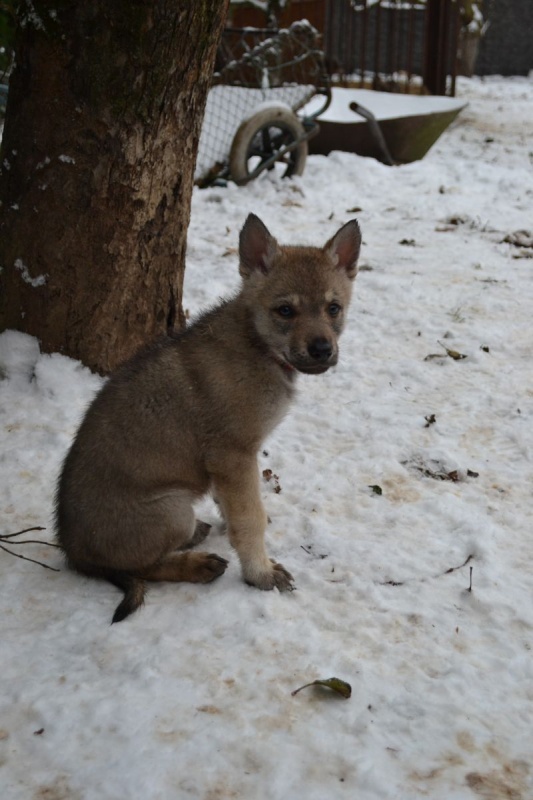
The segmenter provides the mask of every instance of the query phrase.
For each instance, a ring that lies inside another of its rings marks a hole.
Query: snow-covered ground
[[[533,227],[533,79],[460,80],[457,95],[470,103],[423,161],[395,168],[345,153],[310,158],[304,176],[291,182],[271,182],[267,176],[246,187],[194,191],[184,303],[192,314],[238,285],[236,238],[248,211],[256,212],[282,242],[322,244],[344,221],[357,216],[365,239],[355,296],[338,368],[321,377],[299,377],[299,396],[291,412],[265,445],[259,462],[277,475],[281,492],[265,480],[269,551],[295,575],[298,590],[290,594],[264,593],[242,584],[236,557],[218,526],[208,547],[232,561],[224,577],[207,586],[165,584],[151,587],[145,607],[122,624],[108,624],[120,595],[113,587],[67,572],[57,551],[40,544],[2,545],[62,570],[57,573],[0,551],[0,792],[3,800],[287,800],[533,799],[533,367],[533,249],[504,241],[509,234]],[[0,534],[43,525],[47,530],[21,537],[53,539],[51,516],[56,474],[84,408],[101,381],[78,363],[58,355],[39,355],[37,343],[17,333],[0,335]],[[290,696],[303,683],[333,675],[352,684],[350,700],[314,686]],[[201,516],[215,524],[215,508],[205,500]],[[467,356],[455,360],[445,349]]]

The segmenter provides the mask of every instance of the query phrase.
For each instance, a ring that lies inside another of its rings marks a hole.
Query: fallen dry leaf
[[[446,354],[450,357],[455,360],[459,360],[467,358],[467,356],[455,350],[447,348],[443,343],[439,341],[438,344],[442,347],[443,347],[446,352]]]
[[[530,231],[524,230],[520,230],[509,234],[504,237],[503,242],[511,244],[518,247],[527,248],[533,248],[533,235]]]
[[[279,475],[274,474],[272,470],[267,468],[263,470],[262,474],[265,481],[268,482],[272,481],[273,489],[275,493],[280,493],[282,490],[279,481]]]
[[[350,684],[338,678],[332,677],[332,678],[320,680],[316,680],[310,683],[306,684],[291,692],[291,695],[294,696],[304,689],[313,686],[318,686],[327,688],[347,699],[351,697],[352,690]]]

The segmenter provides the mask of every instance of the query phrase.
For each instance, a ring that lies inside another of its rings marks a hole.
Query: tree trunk
[[[227,9],[227,0],[28,0],[21,5],[15,69],[12,73],[1,155],[0,202],[0,329],[14,328],[39,337],[43,351],[58,351],[81,360],[94,370],[106,373],[155,335],[183,323],[181,303],[186,240],[195,161],[204,108],[218,42]]]

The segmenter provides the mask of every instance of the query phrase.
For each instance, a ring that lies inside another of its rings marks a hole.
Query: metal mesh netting
[[[224,172],[235,135],[242,122],[262,107],[265,102],[284,104],[292,108],[299,107],[315,94],[315,86],[291,86],[268,89],[246,89],[238,86],[214,86],[209,92],[199,145],[195,174],[195,179],[208,180],[209,176],[213,177]]]
[[[257,29],[227,29],[224,33],[217,59],[213,84],[208,96],[200,140],[194,179],[201,183],[220,175],[226,174],[231,145],[239,126],[265,103],[283,104],[296,111],[306,104],[317,92],[326,94],[329,86],[322,50],[317,45],[318,33],[308,22],[297,22],[288,29],[277,31]]]

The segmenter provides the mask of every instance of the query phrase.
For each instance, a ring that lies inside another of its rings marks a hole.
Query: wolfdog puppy
[[[185,581],[206,583],[223,574],[229,562],[215,554],[186,550],[206,537],[210,526],[195,520],[193,504],[209,491],[216,497],[226,522],[231,543],[239,555],[244,581],[263,590],[291,590],[293,578],[285,568],[268,557],[263,540],[267,519],[261,499],[257,454],[262,442],[283,417],[293,396],[297,373],[320,375],[338,362],[338,336],[342,331],[356,273],[361,237],[357,221],[349,221],[322,247],[280,246],[258,217],[250,213],[240,234],[240,292],[202,315],[184,331],[165,338],[143,350],[112,374],[88,409],[64,463],[57,488],[56,509],[57,537],[70,567],[83,574],[109,580],[125,593],[114,614],[113,623],[124,619],[142,604],[146,581]]]

